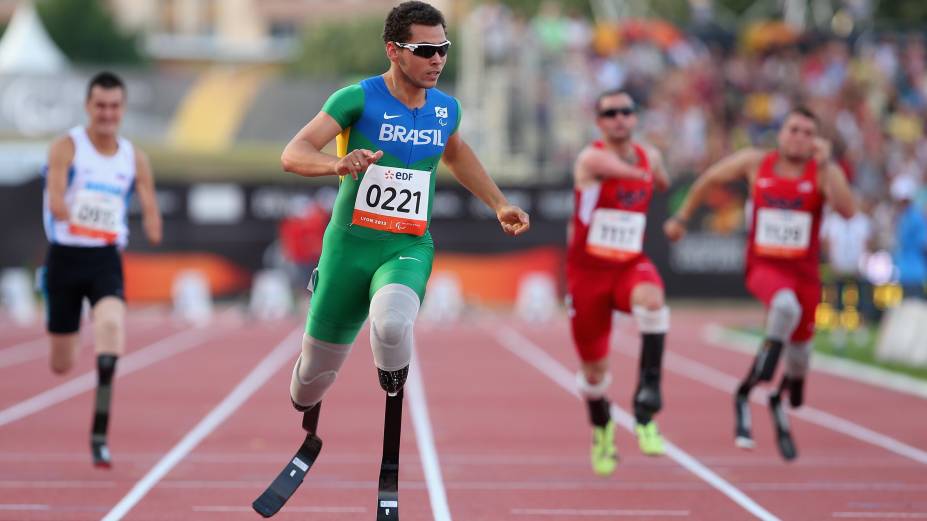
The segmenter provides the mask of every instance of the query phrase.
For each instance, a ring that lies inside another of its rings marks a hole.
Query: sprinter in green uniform
[[[458,100],[435,88],[451,44],[446,37],[446,23],[440,11],[425,2],[407,1],[392,9],[385,22],[383,37],[390,70],[335,92],[319,112],[288,144],[281,159],[285,170],[305,177],[340,176],[340,185],[331,220],[325,233],[319,266],[312,278],[313,295],[301,351],[292,375],[291,396],[294,407],[304,412],[303,425],[308,435],[296,456],[253,507],[265,517],[276,512],[295,490],[322,447],[316,431],[321,402],[348,355],[356,335],[369,315],[371,346],[380,383],[387,394],[383,460],[378,501],[378,519],[394,519],[398,512],[398,458],[402,392],[412,355],[413,327],[432,267],[434,248],[429,229],[437,166],[442,159],[458,181],[495,212],[504,233],[515,236],[529,230],[529,216],[505,198],[458,132],[462,112]],[[337,137],[337,158],[320,151]]]

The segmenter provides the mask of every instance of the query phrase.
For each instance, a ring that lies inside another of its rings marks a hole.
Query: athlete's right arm
[[[573,174],[576,188],[583,189],[596,182],[611,178],[642,179],[646,178],[647,173],[643,170],[627,163],[618,158],[614,153],[587,145],[580,153],[575,161]]]
[[[750,148],[734,153],[711,166],[701,175],[696,179],[676,213],[665,222],[664,230],[668,238],[672,241],[680,240],[685,234],[685,225],[702,202],[709,189],[719,184],[724,184],[741,179],[747,179],[751,171],[763,156],[764,152],[758,149]]]
[[[384,155],[382,151],[373,152],[369,150],[361,149],[354,150],[341,158],[320,151],[344,130],[333,117],[324,112],[320,112],[294,136],[285,148],[281,157],[282,166],[285,171],[308,177],[332,175],[350,175],[356,180],[358,174],[364,172],[369,165],[379,160]]]
[[[47,190],[50,212],[57,221],[69,221],[70,213],[65,201],[65,193],[67,189],[68,177],[68,171],[72,164],[75,153],[74,144],[70,136],[62,136],[52,142],[49,150],[47,178]]]

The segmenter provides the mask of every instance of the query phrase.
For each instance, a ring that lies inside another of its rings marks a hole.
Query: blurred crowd
[[[710,164],[744,145],[773,146],[779,123],[794,104],[806,104],[820,116],[824,135],[832,141],[834,154],[849,176],[862,203],[861,223],[828,223],[826,232],[832,257],[851,256],[837,261],[837,271],[872,270],[874,278],[886,278],[882,264],[865,267],[868,254],[880,251],[894,252],[894,273],[887,276],[911,288],[906,293],[922,295],[927,275],[927,175],[927,135],[927,45],[922,34],[871,34],[850,38],[796,33],[781,22],[756,23],[733,36],[684,31],[658,20],[633,20],[598,26],[576,13],[562,12],[558,4],[546,2],[533,19],[521,19],[502,5],[489,2],[472,13],[472,22],[482,24],[484,62],[500,71],[537,56],[533,79],[541,84],[534,111],[527,113],[544,136],[539,160],[557,162],[566,173],[577,149],[594,136],[592,105],[599,92],[618,87],[628,90],[640,105],[639,136],[663,150],[671,175],[678,178],[696,175]],[[742,205],[732,204],[739,209],[732,218],[714,220],[720,230],[742,226]],[[579,139],[557,129],[584,129]],[[858,252],[846,245],[862,245]]]

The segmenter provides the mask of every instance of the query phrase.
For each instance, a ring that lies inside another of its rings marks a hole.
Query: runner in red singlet
[[[776,391],[770,395],[770,404],[780,452],[786,460],[795,459],[797,453],[781,402],[781,394],[786,391],[793,407],[799,407],[803,401],[803,391],[814,330],[814,315],[821,291],[818,269],[820,244],[819,236],[822,208],[826,202],[847,219],[855,213],[856,205],[842,169],[831,160],[827,143],[818,137],[818,120],[810,110],[799,106],[788,114],[778,135],[778,148],[772,151],[748,149],[737,152],[709,168],[694,184],[678,212],[665,223],[665,232],[671,240],[679,240],[685,233],[685,225],[712,186],[741,179],[749,180],[751,203],[745,274],[747,288],[767,309],[766,338],[748,373],[735,394],[735,443],[742,448],[753,448],[748,400],[749,392],[759,382],[773,379],[780,352],[785,351],[786,359],[784,373]]]
[[[582,369],[577,376],[579,390],[587,402],[593,430],[592,465],[596,474],[609,475],[614,471],[617,461],[609,402],[605,395],[611,381],[607,357],[613,310],[633,314],[642,336],[639,381],[633,400],[640,449],[647,455],[660,455],[664,452],[662,439],[652,416],[661,409],[660,370],[665,336],[669,321],[669,312],[664,301],[663,282],[657,270],[642,250],[648,208],[654,188],[666,189],[668,181],[659,152],[631,140],[637,120],[633,98],[621,91],[609,91],[600,96],[596,105],[596,122],[603,137],[581,151],[574,168],[575,204],[567,262],[568,301],[573,337],[582,362]]]

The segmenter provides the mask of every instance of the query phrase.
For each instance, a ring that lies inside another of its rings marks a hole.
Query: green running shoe
[[[637,424],[635,428],[639,443],[640,449],[643,454],[650,456],[661,456],[665,454],[663,438],[658,429],[655,421],[651,421],[644,425]]]
[[[611,420],[603,427],[593,427],[593,441],[590,453],[591,462],[594,473],[600,476],[607,477],[614,473],[618,461],[618,457],[615,445],[615,423]]]

